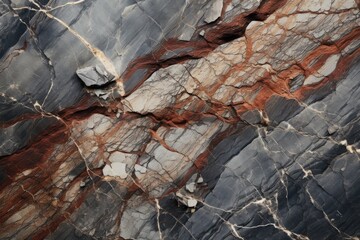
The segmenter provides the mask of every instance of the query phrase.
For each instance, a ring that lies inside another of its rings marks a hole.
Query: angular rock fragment
[[[87,67],[76,70],[76,73],[80,79],[84,82],[86,86],[91,87],[95,86],[96,87],[100,87],[109,83],[115,81],[115,77],[111,74],[105,70],[98,66],[92,67],[94,66],[89,66],[91,67]]]
[[[140,165],[136,164],[135,165],[134,170],[136,171],[135,174],[145,174],[147,170],[146,168]]]
[[[177,192],[176,195],[177,196],[179,201],[185,205],[190,208],[195,208],[197,206],[198,202],[198,201],[191,196],[185,195],[180,192]]]
[[[119,178],[125,179],[128,175],[126,171],[126,164],[124,163],[118,162],[114,162],[110,164],[112,165],[107,165],[103,168],[103,172],[104,176],[121,177]]]
[[[106,239],[173,240],[292,239],[301,240],[358,239],[360,235],[360,18],[359,1],[351,0],[225,0],[170,0],[14,1],[6,0],[0,6],[0,239]]]
[[[193,182],[186,184],[186,190],[190,192],[191,193],[193,193],[196,189],[196,184]]]
[[[204,20],[206,23],[210,23],[216,21],[221,15],[222,10],[223,6],[223,0],[214,0],[212,4],[211,4],[209,8],[206,12],[204,16]]]

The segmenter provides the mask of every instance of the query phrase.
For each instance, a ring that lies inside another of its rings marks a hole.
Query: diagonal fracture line
[[[157,212],[157,227],[159,231],[159,238],[162,240],[164,239],[163,236],[161,229],[160,222],[160,209],[161,209],[158,199],[155,199],[156,206]]]
[[[116,71],[115,67],[110,59],[100,50],[98,48],[94,47],[83,37],[70,27],[70,26],[60,19],[52,15],[45,11],[41,11],[46,14],[46,16],[56,21],[62,25],[66,28],[76,37],[92,52],[94,56],[98,58],[98,59],[104,66],[106,70],[117,78],[119,77],[119,76]]]
[[[37,4],[36,4],[39,9],[35,9],[30,7],[26,7],[16,8],[13,10],[27,9],[31,11],[40,12],[44,13],[47,17],[54,20],[60,24],[64,27],[77,38],[78,38],[83,45],[101,62],[104,67],[106,71],[115,76],[115,79],[119,79],[120,77],[116,70],[116,69],[111,60],[99,49],[90,44],[86,39],[73,29],[66,23],[62,20],[49,13],[51,10],[47,10],[42,8]],[[117,80],[120,93],[120,95],[124,95],[125,93],[123,85],[123,83],[118,81]]]
[[[68,2],[67,3],[54,7],[49,9],[49,11],[53,11],[67,6],[72,5],[76,5],[84,2],[86,0],[78,0],[80,1]]]

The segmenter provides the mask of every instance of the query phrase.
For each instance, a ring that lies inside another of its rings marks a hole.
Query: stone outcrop
[[[0,239],[214,239],[360,239],[360,2],[353,0],[248,0],[133,0],[26,1],[2,0],[0,8]]]

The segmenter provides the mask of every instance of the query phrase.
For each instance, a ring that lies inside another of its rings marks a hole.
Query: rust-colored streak
[[[135,88],[131,89],[131,91],[126,93],[127,96],[134,91],[153,73],[157,70],[175,64],[183,62],[190,59],[197,59],[205,56],[221,44],[228,42],[243,35],[248,24],[254,20],[264,20],[277,9],[281,6],[285,4],[287,0],[274,0],[270,1],[263,1],[257,10],[250,14],[241,14],[231,21],[227,23],[223,22],[218,23],[216,26],[212,27],[212,24],[206,25],[198,30],[207,30],[204,39],[198,39],[188,42],[175,39],[170,39],[162,43],[157,50],[146,56],[137,59],[128,65],[127,71],[121,76],[125,84],[138,70],[144,70],[146,73],[141,78]],[[162,59],[166,53],[176,52],[177,52],[176,56],[169,59]],[[230,2],[225,0],[222,15],[224,15],[224,10]],[[191,50],[187,50],[181,51],[181,49],[193,49]]]
[[[41,164],[45,162],[52,153],[53,149],[55,143],[65,143],[68,137],[66,130],[66,126],[59,124],[47,129],[46,133],[42,135],[37,142],[17,153],[4,157],[0,158],[0,167],[4,175],[2,180],[0,183],[0,188],[1,190],[8,185],[13,181],[13,176],[15,176],[20,172],[29,169],[35,168],[41,166]]]
[[[139,82],[136,87],[126,94],[127,95],[134,91],[148,78],[158,69],[167,67],[174,64],[181,63],[187,60],[192,59],[197,59],[205,56],[219,45],[209,43],[204,40],[200,40],[188,42],[174,39],[170,39],[161,44],[159,48],[150,54],[146,56],[137,59],[132,62],[128,66],[127,70],[123,74],[122,78],[125,84],[132,77],[135,72],[139,70],[143,70],[146,72],[141,78]],[[162,59],[166,53],[176,52],[177,52],[176,56],[172,57],[168,59]],[[190,51],[176,51],[182,49],[193,49]]]
[[[221,22],[211,29],[207,31],[204,37],[209,42],[217,44],[222,44],[234,39],[241,37],[244,33],[247,26],[250,22],[255,20],[258,21],[262,21],[266,20],[269,15],[270,15],[287,2],[287,0],[271,0],[269,1],[262,1],[258,9],[252,13],[241,14],[237,16],[230,22]]]
[[[330,55],[341,53],[339,52],[343,50],[355,39],[360,39],[360,28],[357,28],[330,46],[322,45],[312,51],[309,55],[305,57],[303,61],[296,65],[291,66],[290,68],[278,73],[274,77],[273,73],[266,73],[260,81],[249,87],[242,87],[239,91],[253,97],[253,92],[257,92],[255,99],[247,101],[236,106],[237,112],[240,113],[250,110],[257,109],[263,110],[266,102],[272,95],[279,95],[289,99],[296,99],[301,101],[317,90],[330,82],[336,83],[346,72],[351,64],[352,61],[359,56],[359,50],[357,50],[348,56],[341,57],[338,63],[336,70],[322,81],[317,84],[308,86],[303,86],[293,93],[290,93],[289,86],[289,82],[297,75],[301,74],[308,76],[316,72],[325,62]],[[272,77],[277,78],[277,81],[273,81]]]
[[[49,217],[43,227],[32,233],[29,239],[43,239],[52,233],[78,209],[92,191],[105,179],[99,166],[94,169],[81,169],[79,174],[69,182],[65,189],[58,189],[54,183],[53,176],[69,158],[74,161],[84,161],[80,151],[74,143],[69,143],[58,159],[53,157],[56,147],[70,141],[70,129],[81,130],[81,122],[97,112],[115,119],[115,111],[120,108],[117,100],[104,105],[86,95],[78,105],[56,113],[61,120],[45,130],[24,148],[9,156],[0,157],[1,180],[0,185],[1,192],[7,193],[0,203],[0,224],[4,225],[6,221],[18,211],[28,205],[33,204],[42,209],[50,210]],[[226,80],[234,70],[242,70],[248,62],[233,66],[231,70],[210,87],[204,88],[200,86],[196,91],[205,93],[210,99],[204,100],[194,93],[186,99],[178,102],[173,106],[154,113],[143,115],[136,113],[124,113],[115,123],[109,131],[100,136],[95,136],[96,144],[99,149],[99,157],[107,163],[105,148],[107,139],[113,138],[125,124],[139,118],[149,118],[152,125],[146,130],[151,136],[148,141],[134,154],[143,155],[147,144],[151,139],[156,141],[168,150],[174,152],[178,152],[166,143],[156,131],[160,126],[168,128],[185,128],[208,117],[216,118],[232,126],[212,138],[210,145],[194,160],[193,165],[185,175],[176,180],[173,187],[166,191],[163,197],[178,190],[183,186],[193,174],[200,171],[207,165],[211,152],[222,140],[239,130],[237,124],[241,121],[239,116],[245,111],[257,109],[264,110],[266,103],[271,96],[278,95],[289,99],[304,100],[325,86],[335,87],[337,82],[345,75],[352,63],[360,58],[360,49],[355,49],[351,54],[342,56],[337,64],[336,70],[319,83],[308,86],[303,86],[294,92],[290,92],[289,84],[297,75],[304,75],[305,78],[317,72],[331,55],[340,53],[355,40],[360,38],[360,28],[356,28],[334,43],[320,45],[305,57],[303,61],[299,62],[280,72],[267,72],[261,79],[251,86],[234,87],[234,91],[245,96],[243,102],[231,103],[227,105],[219,101],[215,101],[210,98]],[[285,4],[286,0],[271,0],[262,2],[259,8],[251,14],[243,14],[236,17],[229,23],[222,22],[222,17],[214,24],[207,27],[204,39],[197,39],[187,42],[172,39],[166,41],[155,51],[147,56],[137,59],[130,64],[127,71],[123,75],[124,82],[129,81],[136,71],[144,69],[146,72],[139,81],[137,88],[156,70],[191,59],[197,59],[205,56],[215,49],[218,45],[230,41],[243,35],[247,25],[254,20],[264,20],[272,13]],[[127,190],[121,212],[124,210],[126,201],[135,193],[141,194],[151,202],[153,200],[137,180],[133,172],[133,182],[124,183]],[[8,127],[20,121],[42,118],[41,113],[25,114],[25,115],[2,124],[1,128]],[[76,189],[79,183],[91,177],[91,185],[79,189],[75,198],[68,202],[67,195],[71,189]],[[249,60],[253,54],[251,44],[252,40],[248,38],[245,59]],[[164,55],[173,51],[179,52],[177,56],[166,59]],[[90,137],[81,137],[80,145],[87,141]],[[224,0],[225,9],[231,0]],[[27,170],[33,170],[30,174],[21,174]],[[230,112],[231,117],[225,118],[224,114]],[[117,223],[121,222],[121,215],[118,215]],[[7,225],[5,231],[15,227]],[[357,3],[360,8],[360,0]]]
[[[90,186],[78,193],[77,197],[71,203],[69,207],[58,212],[58,214],[54,217],[47,223],[45,228],[40,229],[36,232],[31,235],[29,239],[43,239],[47,236],[55,231],[61,223],[69,219],[72,213],[78,209],[85,200],[88,195],[92,192],[93,192],[94,188],[98,187],[102,179],[95,175],[93,176],[92,177],[92,181],[91,186]],[[76,181],[73,181],[72,185],[77,183],[77,182],[82,180],[88,173],[87,172],[83,172],[77,179]],[[93,171],[94,173],[99,174],[101,173],[98,171]],[[71,186],[68,187],[71,188]]]

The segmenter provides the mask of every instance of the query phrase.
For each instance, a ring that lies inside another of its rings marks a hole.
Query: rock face
[[[0,8],[0,239],[200,239],[207,240],[240,239],[360,239],[360,2],[353,0],[248,0],[130,0],[28,1],[2,0]]]
[[[94,66],[96,67],[88,67],[80,69],[77,70],[76,73],[80,79],[84,82],[86,86],[90,87],[91,86],[97,86],[97,87],[105,85],[115,80],[115,77],[107,72],[102,70],[99,66]]]

